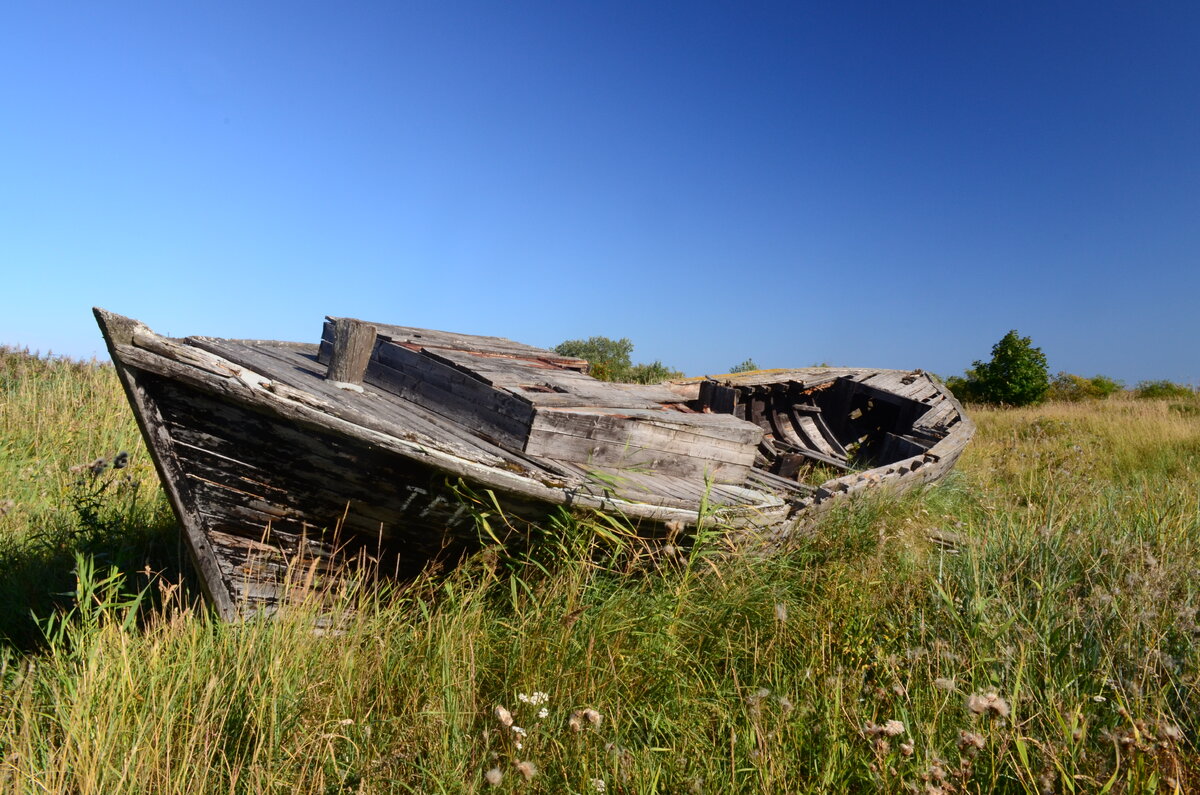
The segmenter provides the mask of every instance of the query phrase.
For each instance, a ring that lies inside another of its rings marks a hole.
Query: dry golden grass
[[[0,790],[16,792],[712,792],[1186,792],[1200,790],[1195,739],[1200,728],[1200,576],[1200,415],[1164,402],[1122,400],[1005,411],[974,409],[980,433],[950,480],[917,496],[863,501],[824,519],[813,537],[771,560],[727,555],[715,536],[679,558],[652,557],[635,539],[585,519],[564,517],[527,553],[489,548],[446,577],[341,595],[356,610],[337,635],[318,634],[303,610],[278,620],[229,627],[208,619],[185,582],[136,574],[138,560],[156,560],[169,527],[159,499],[143,487],[103,488],[94,513],[81,515],[74,465],[124,448],[133,452],[135,484],[152,481],[110,369],[32,371],[44,386],[17,385],[0,413],[7,440],[3,486],[26,504],[5,518],[4,564],[54,574],[67,554],[75,598],[61,600],[58,616],[35,625],[43,642],[0,650]],[[99,561],[73,557],[87,515]],[[56,558],[25,542],[47,528],[64,549]],[[45,413],[37,423],[18,420],[35,406]],[[124,476],[109,470],[85,487]],[[954,534],[955,548],[929,542]]]

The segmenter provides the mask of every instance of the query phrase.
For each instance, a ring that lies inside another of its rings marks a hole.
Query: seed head
[[[503,775],[501,771],[498,767],[493,767],[486,772],[484,777],[486,782],[492,787],[496,787],[500,785],[502,781]]]
[[[970,695],[967,700],[967,709],[976,714],[991,714],[1006,719],[1010,713],[1010,707],[1007,701],[994,691],[988,691],[987,693]]]
[[[533,762],[527,761],[521,761],[516,766],[517,770],[522,774],[527,782],[537,775],[537,769]]]
[[[1172,743],[1179,743],[1183,738],[1183,732],[1177,725],[1163,722],[1159,724],[1157,733],[1159,737]]]
[[[959,748],[964,751],[973,750],[979,750],[983,748],[985,744],[985,738],[977,733],[971,732],[964,730],[960,730],[959,737]]]
[[[513,719],[511,714],[507,709],[502,706],[497,705],[495,708],[495,714],[499,722],[506,727],[511,727],[513,724]]]

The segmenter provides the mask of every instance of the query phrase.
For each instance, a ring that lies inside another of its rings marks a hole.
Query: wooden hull
[[[875,486],[901,490],[939,479],[951,468],[974,429],[956,402],[930,379],[887,371],[787,371],[677,384],[681,411],[712,413],[728,402],[728,413],[763,427],[764,441],[756,455],[762,468],[736,484],[630,468],[595,468],[499,446],[395,394],[368,385],[360,396],[329,386],[316,346],[283,343],[162,338],[131,319],[95,310],[114,361],[209,597],[221,616],[231,621],[279,604],[290,573],[301,573],[300,589],[319,583],[333,560],[368,559],[384,573],[406,573],[477,544],[480,536],[471,500],[485,500],[513,525],[542,521],[561,508],[617,512],[650,533],[682,529],[704,521],[719,522],[746,537],[779,544],[840,498]],[[851,419],[837,427],[841,438],[864,431],[864,422],[902,423],[909,435],[866,433],[886,463],[809,486],[777,475],[805,456],[839,462],[840,438],[811,413],[840,407],[843,397]]]

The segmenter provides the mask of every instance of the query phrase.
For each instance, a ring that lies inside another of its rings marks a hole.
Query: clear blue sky
[[[818,362],[961,372],[1013,327],[1042,347],[1054,371],[1200,381],[1200,3],[877,2],[873,3],[280,2],[12,2],[0,7],[0,343],[84,357],[104,352],[89,310],[94,304],[137,317],[163,333],[316,340],[325,313],[506,337],[543,345],[596,334],[634,339],[636,360],[660,360],[692,374],[724,370],[750,356],[762,366],[804,366]]]

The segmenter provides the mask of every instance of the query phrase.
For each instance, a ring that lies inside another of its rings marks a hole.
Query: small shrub
[[[656,384],[668,380],[682,378],[684,374],[668,367],[659,361],[649,363],[640,363],[632,366],[629,370],[625,380],[632,383],[647,384]]]
[[[1123,389],[1123,382],[1103,375],[1098,375],[1088,378],[1060,371],[1051,382],[1046,397],[1052,401],[1071,402],[1107,398]]]
[[[1194,398],[1198,395],[1191,387],[1166,380],[1140,381],[1136,388],[1135,393],[1138,398],[1149,399],[1171,399]]]
[[[729,369],[728,373],[741,373],[754,371],[760,369],[760,368],[752,358],[748,358],[736,366]]]

